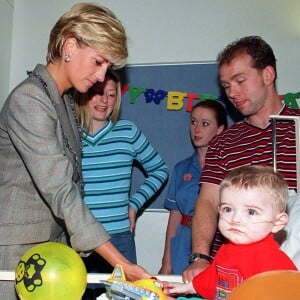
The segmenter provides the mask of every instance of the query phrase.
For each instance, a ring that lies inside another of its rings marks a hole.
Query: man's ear
[[[275,79],[275,71],[273,67],[271,66],[266,66],[263,70],[263,75],[265,84],[269,86],[270,85],[274,83]]]
[[[288,215],[285,213],[279,213],[276,217],[274,224],[274,225],[271,231],[272,233],[276,233],[278,232],[286,226],[288,222]]]

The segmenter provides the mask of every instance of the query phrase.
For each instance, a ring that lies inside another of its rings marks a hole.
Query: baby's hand
[[[193,283],[186,283],[170,282],[164,281],[163,284],[163,290],[166,295],[183,294],[190,294],[195,292],[193,287],[192,284]]]

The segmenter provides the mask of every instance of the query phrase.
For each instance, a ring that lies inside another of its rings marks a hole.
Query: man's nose
[[[231,86],[227,88],[226,93],[229,99],[235,99],[239,92],[239,90],[237,86],[233,85],[231,85]]]

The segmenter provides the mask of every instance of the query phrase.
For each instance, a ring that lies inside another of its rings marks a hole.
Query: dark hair
[[[227,115],[226,111],[224,107],[219,101],[215,100],[204,100],[197,103],[197,104],[192,107],[191,114],[195,108],[202,107],[209,109],[213,111],[214,111],[216,120],[218,125],[218,127],[222,125],[224,126],[224,130],[226,129],[228,125],[227,122]]]
[[[111,79],[112,80],[117,83],[120,82],[119,73],[118,75],[117,71],[110,68],[108,68],[106,73],[105,76],[105,80]]]
[[[219,64],[219,68],[224,64],[228,64],[235,58],[240,55],[247,54],[251,56],[252,60],[252,67],[262,71],[265,67],[270,66],[274,68],[275,74],[275,81],[277,77],[276,63],[276,59],[272,49],[269,44],[264,41],[260,36],[246,36],[235,41],[231,43],[222,51],[218,54],[217,59]]]

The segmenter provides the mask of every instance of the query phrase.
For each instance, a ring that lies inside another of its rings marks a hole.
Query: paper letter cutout
[[[200,98],[198,94],[188,93],[187,94],[187,105],[186,110],[187,112],[191,112],[192,108],[194,104],[194,100],[197,99],[199,99]]]
[[[162,90],[157,90],[159,91],[155,92],[154,89],[146,89],[146,93],[145,91],[144,94],[146,99],[146,103],[149,103],[153,101],[155,104],[159,105],[161,101],[161,100],[165,98],[167,94],[167,92]]]
[[[128,90],[129,89],[129,85],[121,83],[121,95],[124,95]]]
[[[170,91],[168,92],[167,109],[170,110],[180,110],[182,109],[184,104],[183,100],[186,96],[188,94],[176,91]]]
[[[297,98],[299,98],[300,100],[300,92],[298,93],[288,93],[284,95],[284,103],[288,106],[294,108],[299,108],[299,106],[297,102]]]
[[[136,87],[130,86],[129,89],[130,100],[130,104],[135,104],[136,98],[146,90],[145,88]]]
[[[200,95],[200,99],[201,101],[208,100],[217,100],[218,98],[217,96],[210,94],[202,94]]]

